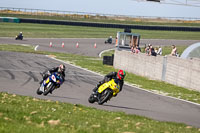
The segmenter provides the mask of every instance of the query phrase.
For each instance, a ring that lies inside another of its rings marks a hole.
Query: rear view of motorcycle
[[[116,83],[114,79],[111,80],[99,86],[97,94],[93,94],[93,92],[88,99],[89,103],[92,103],[96,102],[100,105],[104,104],[106,102],[112,98],[112,97],[117,95],[118,92],[119,94],[119,87]]]
[[[50,93],[52,93],[55,89],[59,88],[59,87],[63,82],[64,81],[62,77],[63,76],[61,76],[56,72],[54,73],[52,73],[47,79],[43,80],[43,81],[40,86],[37,90],[37,94],[40,95],[42,94],[46,96],[47,95]],[[42,73],[41,75],[43,76]]]
[[[21,31],[15,38],[15,40],[23,40],[23,35]]]

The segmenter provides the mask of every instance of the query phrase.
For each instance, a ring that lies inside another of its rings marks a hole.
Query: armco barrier
[[[175,85],[191,89],[200,91],[200,59],[184,59],[172,56],[147,56],[147,55],[143,53],[137,54],[133,54],[129,51],[123,51],[115,50],[114,59],[114,67],[117,69],[123,69],[128,72],[136,74],[142,76],[147,77],[151,79],[164,81]]]
[[[130,29],[134,29],[151,30],[157,30],[174,31],[194,31],[198,32],[200,31],[200,27],[178,27],[162,26],[149,26],[135,25],[131,25],[115,24],[110,24],[100,23],[84,22],[65,21],[46,20],[32,19],[28,19],[20,18],[20,22],[23,23],[31,23],[48,24],[64,25],[81,26],[95,27],[110,28],[119,28],[126,29],[126,28]]]
[[[20,22],[20,19],[19,18],[11,17],[0,17],[0,22],[5,22],[18,23]]]

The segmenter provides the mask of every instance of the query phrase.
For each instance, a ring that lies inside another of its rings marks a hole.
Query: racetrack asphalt
[[[13,38],[0,37],[0,44],[28,44],[34,46],[39,46],[36,50],[55,52],[69,53],[87,56],[91,56],[98,57],[100,53],[104,50],[116,48],[115,47],[114,45],[115,39],[113,39],[113,44],[104,44],[104,41],[107,39],[99,38],[90,38],[92,39],[84,38],[24,38],[24,40],[16,40]],[[146,44],[151,44],[154,46],[161,46],[182,45],[190,45],[200,41],[200,40],[176,40],[156,39],[141,39],[140,44],[140,46],[144,46]],[[62,42],[64,42],[64,49],[62,46]],[[77,49],[76,45],[78,42],[79,46]],[[52,42],[52,47],[50,47],[50,42]],[[96,48],[94,48],[95,42],[96,44]]]
[[[99,75],[76,67],[69,64],[65,64],[67,69],[66,72],[66,82],[58,89],[53,92],[53,94],[49,94],[48,96],[38,95],[37,96],[36,91],[39,86],[39,82],[41,79],[39,72],[42,72],[47,69],[53,67],[58,66],[61,62],[50,58],[44,55],[39,55],[33,54],[12,52],[0,51],[0,92],[7,92],[27,96],[35,97],[41,99],[48,99],[75,104],[81,104],[87,106],[94,107],[100,109],[115,111],[121,111],[125,112],[129,114],[134,114],[148,117],[156,120],[165,121],[170,121],[183,123],[197,127],[200,127],[200,105],[191,103],[184,101],[155,94],[133,87],[126,85],[123,86],[123,91],[119,93],[117,97],[112,98],[109,102],[103,105],[93,104],[88,103],[88,98],[96,84],[100,81],[103,77]]]

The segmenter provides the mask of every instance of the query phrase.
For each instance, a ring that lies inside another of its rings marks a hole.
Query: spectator
[[[158,48],[156,46],[155,50],[156,54],[158,52]]]
[[[118,44],[118,39],[116,35],[115,42],[115,46],[119,45]]]
[[[170,55],[173,56],[178,56],[177,49],[175,45],[172,45],[172,50]]]
[[[148,55],[157,56],[157,54],[154,49],[152,45],[150,47],[150,54]]]
[[[145,48],[145,52],[147,55],[151,55],[150,52],[150,48],[151,44],[147,44],[149,45]]]
[[[140,52],[141,52],[141,48],[137,45],[136,44],[136,49]]]
[[[162,48],[159,46],[157,53],[157,55],[162,55]]]
[[[136,54],[140,53],[140,50],[136,47],[138,46],[134,47],[132,45],[131,50],[131,52]]]

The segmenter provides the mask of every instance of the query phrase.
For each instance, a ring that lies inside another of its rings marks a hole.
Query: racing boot
[[[97,97],[98,91],[97,93],[98,87],[96,87],[94,88],[92,93],[95,98]]]

